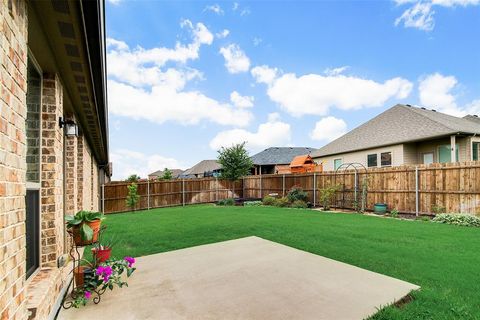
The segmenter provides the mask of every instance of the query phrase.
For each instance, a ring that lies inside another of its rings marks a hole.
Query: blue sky
[[[109,0],[107,4],[107,49],[110,137],[110,149],[115,179],[121,179],[134,172],[144,177],[150,172],[165,168],[187,168],[201,160],[216,158],[218,147],[246,140],[249,151],[253,154],[270,146],[299,146],[320,147],[397,103],[407,103],[433,108],[453,115],[480,114],[480,0],[312,1],[206,2]]]

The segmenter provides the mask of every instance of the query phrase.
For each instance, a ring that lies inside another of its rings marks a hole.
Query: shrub
[[[288,192],[287,196],[288,200],[292,203],[298,200],[300,200],[306,202],[308,199],[308,194],[302,188],[298,187],[294,187]]]
[[[275,204],[276,198],[275,198],[271,196],[268,195],[264,197],[262,201],[263,205],[265,205],[270,206]]]
[[[399,213],[397,209],[395,208],[391,210],[390,215],[391,217],[396,218],[397,218]]]
[[[292,208],[307,208],[308,206],[306,202],[301,200],[295,200],[291,205]]]
[[[465,226],[476,227],[480,227],[480,218],[477,217],[472,215],[462,214],[438,214],[431,220],[434,222],[449,224],[456,225]]]
[[[127,186],[128,190],[128,193],[125,202],[127,207],[131,208],[131,210],[135,210],[135,208],[138,202],[140,197],[138,194],[138,187],[136,183],[132,182],[131,184]]]
[[[262,205],[262,201],[245,201],[243,205],[246,206],[260,206]]]
[[[338,191],[340,187],[338,186],[330,186],[332,187],[325,188],[320,190],[320,202],[321,202],[323,206],[323,210],[329,210],[330,208],[331,203],[332,199],[337,191]]]
[[[231,206],[235,205],[235,200],[232,198],[227,198],[225,199],[219,200],[217,203],[217,205],[224,206]]]
[[[282,198],[276,199],[275,198],[274,206],[279,207],[288,207],[290,203],[288,199],[289,198],[283,197]]]
[[[137,175],[137,174],[133,174],[131,175],[124,181],[129,182],[138,182],[139,179],[140,181],[140,176]]]

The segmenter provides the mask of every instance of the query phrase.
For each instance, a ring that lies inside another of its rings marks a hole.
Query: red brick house
[[[53,319],[69,280],[67,255],[68,249],[64,220],[65,214],[73,214],[81,209],[100,210],[99,187],[109,177],[108,153],[105,56],[104,1],[47,0],[43,1],[0,0],[0,254],[0,319]]]

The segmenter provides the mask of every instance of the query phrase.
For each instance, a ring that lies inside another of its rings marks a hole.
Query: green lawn
[[[113,251],[114,256],[122,257],[126,255],[139,256],[253,235],[354,265],[420,285],[422,289],[414,294],[414,300],[401,308],[390,307],[381,311],[373,319],[480,319],[480,229],[437,224],[430,222],[384,219],[354,214],[326,213],[308,210],[265,207],[217,207],[207,205],[157,209],[132,213],[109,215],[105,222],[108,226],[107,234],[115,236],[118,242]]]

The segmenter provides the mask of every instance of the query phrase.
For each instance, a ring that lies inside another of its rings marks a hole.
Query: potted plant
[[[84,286],[85,280],[85,278],[91,275],[93,275],[93,271],[91,267],[92,266],[81,265],[77,267],[75,267],[74,272],[75,283],[76,287],[80,287]]]
[[[103,214],[99,212],[83,211],[83,210],[78,212],[75,216],[66,216],[67,228],[72,230],[74,241],[77,246],[83,246],[91,244],[98,240],[98,236],[100,229],[101,223],[104,218]]]
[[[94,261],[98,264],[102,263],[110,259],[111,253],[111,252],[113,245],[112,241],[101,241],[93,245],[93,248],[91,248],[92,254]]]

